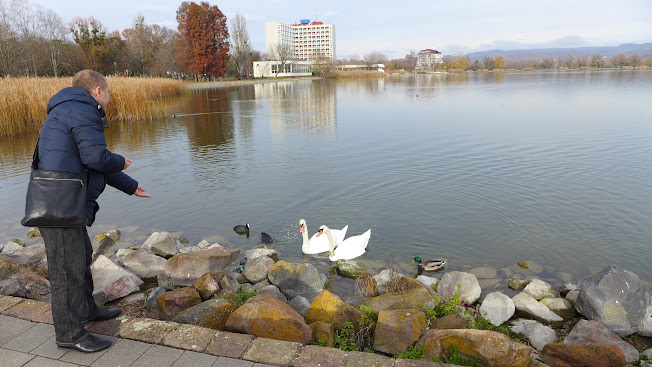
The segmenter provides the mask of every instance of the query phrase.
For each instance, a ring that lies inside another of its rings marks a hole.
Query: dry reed
[[[46,117],[46,109],[49,99],[60,90],[71,85],[71,77],[63,78],[0,78],[0,137],[13,135],[21,133],[38,131]],[[107,78],[111,89],[111,100],[107,108],[107,119],[112,120],[132,121],[152,119],[166,115],[164,103],[167,97],[178,95],[184,91],[185,87],[181,81],[161,78]]]
[[[363,274],[356,279],[355,286],[355,291],[356,295],[361,295],[367,297],[374,297],[379,295],[375,279],[373,275],[369,274]]]

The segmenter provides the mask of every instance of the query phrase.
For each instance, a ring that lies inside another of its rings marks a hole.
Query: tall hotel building
[[[307,19],[303,19],[297,24],[286,24],[278,22],[269,22],[265,23],[266,43],[267,53],[272,56],[280,43],[291,47],[293,51],[293,59],[310,61],[326,57],[331,60],[335,60],[335,32],[334,25],[330,24],[326,24],[317,21],[311,22]]]

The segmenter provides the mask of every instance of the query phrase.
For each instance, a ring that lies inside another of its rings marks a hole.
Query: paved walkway
[[[88,354],[56,347],[50,307],[48,303],[8,296],[0,296],[0,366],[5,367],[67,367],[71,366],[114,367],[138,366],[173,367],[187,366],[192,367],[260,367],[283,366],[306,367],[310,366],[333,367],[427,367],[440,365],[431,362],[395,359],[371,353],[357,352],[344,352],[338,349],[255,337],[248,335],[217,331],[197,326],[150,319],[122,316],[115,319],[86,325],[91,331],[111,337],[116,341],[112,347],[100,352]]]

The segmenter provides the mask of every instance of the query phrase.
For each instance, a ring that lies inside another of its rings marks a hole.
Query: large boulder
[[[635,333],[642,326],[647,307],[650,301],[650,292],[641,282],[638,276],[632,272],[619,267],[612,265],[589,277],[582,283],[575,306],[576,310],[590,320],[595,320],[604,324],[615,333],[622,337]]]
[[[428,330],[418,342],[418,346],[424,345],[425,356],[429,361],[434,357],[440,358],[445,357],[449,357],[449,350],[454,343],[460,354],[478,358],[483,365],[495,367],[524,367],[528,366],[530,356],[534,349],[525,345],[513,342],[508,337],[503,334],[496,332],[484,330],[468,329],[450,329],[446,330]]]
[[[460,301],[465,304],[470,305],[479,299],[481,294],[481,289],[476,276],[470,273],[455,271],[444,274],[437,287],[437,293],[441,295],[444,299],[451,299],[458,291],[458,285],[462,286],[459,288],[460,294]]]
[[[224,275],[222,272],[217,273],[207,273],[198,278],[193,284],[192,287],[196,289],[200,295],[202,300],[206,300],[212,297],[220,291],[219,281],[221,280]]]
[[[246,260],[249,261],[255,258],[262,256],[267,256],[275,261],[279,261],[278,256],[276,250],[269,248],[265,245],[262,245],[257,248],[248,250],[245,251],[244,255]]]
[[[163,273],[159,274],[158,279],[159,285],[163,286],[167,289],[172,289],[176,286],[190,286],[200,277],[208,272],[232,271],[239,265],[240,257],[240,249],[234,248],[222,248],[220,249],[203,250],[196,252],[175,255],[166,262]]]
[[[196,290],[190,287],[186,287],[173,291],[167,292],[158,297],[157,300],[158,307],[163,318],[167,320],[170,320],[176,317],[180,312],[202,303],[201,298]]]
[[[46,251],[44,242],[39,244],[31,245],[32,246],[21,247],[7,256],[9,256],[14,259],[21,264],[26,264],[43,267],[47,267],[47,258]]]
[[[117,246],[113,238],[104,233],[105,234],[99,234],[95,236],[92,245],[93,252],[92,255],[92,261],[95,261],[99,255],[103,255],[107,257],[111,257],[116,251]]]
[[[284,261],[278,261],[269,269],[268,276],[269,281],[276,286],[286,295],[288,299],[292,299],[297,296],[303,296],[311,302],[315,297],[324,287],[326,279],[320,275],[317,269],[314,265],[306,263],[292,263]]]
[[[600,367],[624,367],[627,363],[621,349],[614,345],[608,344],[547,344],[541,353],[542,361],[551,367],[579,367],[583,366]]]
[[[623,340],[617,335],[611,331],[603,324],[597,321],[593,321],[581,319],[573,328],[564,341],[565,344],[591,344],[595,343],[604,344],[610,344],[615,345],[621,349],[628,363],[633,363],[639,359],[639,354],[636,348]]]
[[[48,280],[34,272],[27,269],[22,269],[9,277],[8,279],[0,280],[0,294],[3,295],[19,297],[32,299],[45,302],[50,302],[51,297],[50,284]]]
[[[556,314],[563,318],[565,320],[573,319],[576,315],[575,309],[571,302],[565,299],[561,298],[545,298],[540,301],[543,304]]]
[[[511,318],[515,312],[515,306],[513,300],[508,296],[500,292],[490,292],[484,299],[479,309],[480,315],[481,315],[495,326],[499,326]]]
[[[294,342],[307,343],[311,340],[312,334],[312,330],[300,315],[289,306],[283,302],[275,298],[265,295],[259,295],[249,299],[239,308],[232,312],[227,320],[226,325],[227,330],[233,332],[244,333],[264,338]]]
[[[425,314],[421,311],[413,309],[411,310],[388,310],[380,311],[376,325],[374,335],[374,350],[394,355],[399,353],[403,353],[418,340],[425,333],[426,327],[426,321]]]
[[[643,336],[652,337],[652,303],[650,303],[647,307],[643,322],[642,322],[641,326],[637,332],[637,334]]]
[[[139,249],[124,256],[123,261],[124,267],[128,270],[134,273],[142,279],[155,278],[164,272],[164,267],[167,262],[167,260],[162,257],[153,254],[142,248]]]
[[[120,298],[140,290],[140,285],[144,283],[138,276],[126,270],[103,255],[99,255],[95,262],[91,266],[94,288],[96,291],[100,290],[104,292],[106,302]]]
[[[553,312],[547,307],[540,302],[536,300],[531,296],[522,292],[512,298],[516,311],[516,315],[537,320],[549,325],[556,327],[563,325],[563,318],[562,318]]]
[[[330,324],[337,329],[343,328],[345,322],[350,322],[357,326],[364,314],[358,309],[344,302],[337,296],[326,290],[322,290],[316,297],[305,312],[304,316],[307,323],[311,324],[315,322],[320,321]]]
[[[402,293],[388,293],[375,297],[369,298],[363,301],[361,304],[371,308],[374,313],[378,313],[382,310],[415,309],[424,310],[428,308],[433,308],[436,304],[433,298],[424,287],[410,289]]]
[[[553,286],[546,282],[542,280],[536,278],[531,280],[523,290],[523,292],[528,294],[538,301],[547,298],[553,298],[557,297],[557,291]]]
[[[176,255],[183,246],[175,235],[169,232],[154,232],[143,244],[141,247],[155,254],[167,258]]]
[[[303,316],[304,316],[311,304],[307,301],[306,297],[298,296],[288,302],[288,306],[289,305],[296,311]]]
[[[539,321],[524,319],[518,319],[510,322],[510,329],[515,333],[527,339],[534,348],[541,351],[548,343],[554,343],[557,339],[555,330],[538,322]]]
[[[252,259],[248,260],[245,265],[243,273],[248,280],[252,283],[257,283],[267,279],[268,272],[275,262],[272,258],[265,256],[259,256]]]
[[[47,270],[41,267],[27,264],[20,264],[14,259],[10,257],[4,255],[0,255],[0,281],[8,278],[22,270],[28,270],[32,271],[36,273],[42,277],[47,278],[48,274]]]
[[[238,307],[231,300],[225,299],[212,299],[191,307],[179,313],[172,321],[180,323],[196,325],[213,329],[224,331],[226,330],[226,322],[230,314]]]
[[[312,330],[312,336],[311,343],[317,345],[321,345],[325,347],[334,348],[334,329],[332,325],[328,323],[320,321],[317,321],[309,325]]]

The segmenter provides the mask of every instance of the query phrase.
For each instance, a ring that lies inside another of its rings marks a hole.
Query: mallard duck
[[[433,271],[437,270],[441,268],[446,264],[446,260],[428,260],[424,262],[423,263],[420,257],[415,257],[411,263],[415,263],[415,261],[418,265],[418,269],[421,270],[429,271]]]
[[[342,260],[346,260],[356,258],[364,254],[371,235],[371,231],[370,229],[363,234],[346,238],[336,249],[334,248],[332,235],[330,229],[326,226],[322,224],[317,235],[318,237],[325,233],[328,239],[329,247],[329,260],[333,261]]]
[[[326,237],[318,237],[316,232],[309,240],[307,225],[305,219],[300,219],[300,231],[303,237],[302,250],[303,254],[316,254],[329,251],[329,245]],[[347,225],[341,230],[331,230],[335,248],[343,241],[349,226]]]

